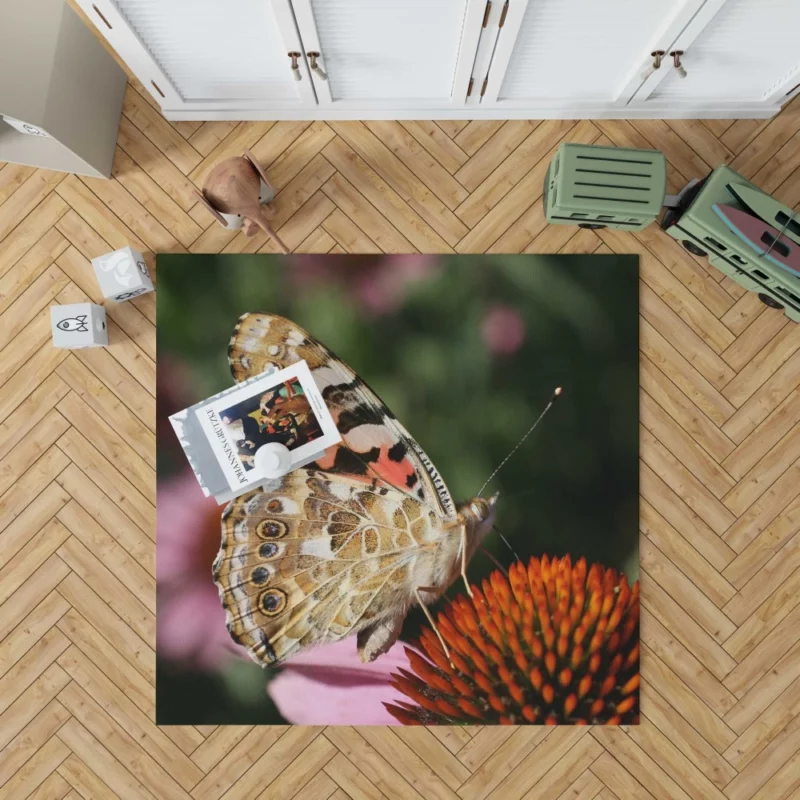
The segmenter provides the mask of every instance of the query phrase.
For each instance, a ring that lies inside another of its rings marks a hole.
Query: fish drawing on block
[[[88,332],[88,325],[86,321],[88,315],[81,315],[75,317],[63,319],[56,324],[58,328],[63,331]]]
[[[760,219],[726,204],[714,204],[712,208],[730,230],[749,245],[754,251],[785,271],[800,276],[800,245],[789,239],[779,231]]]

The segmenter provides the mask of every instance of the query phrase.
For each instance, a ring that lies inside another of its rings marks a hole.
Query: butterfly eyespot
[[[266,542],[261,544],[258,551],[260,557],[265,559],[269,559],[276,555],[279,550],[278,545],[273,542]]]
[[[264,614],[268,616],[277,616],[286,608],[287,602],[287,596],[285,592],[279,589],[272,588],[265,591],[260,595],[258,603],[259,607]]]
[[[266,510],[272,513],[277,513],[283,511],[283,505],[281,501],[277,499],[272,499],[267,503]]]
[[[251,576],[251,581],[256,584],[259,585],[266,583],[269,578],[269,571],[264,567],[257,567],[252,571]]]
[[[286,535],[288,531],[288,526],[283,521],[271,519],[264,519],[256,526],[256,532],[259,537],[263,539],[269,539],[280,538]]]

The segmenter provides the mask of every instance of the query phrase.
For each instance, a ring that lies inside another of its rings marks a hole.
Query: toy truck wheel
[[[592,223],[578,223],[578,227],[586,229],[603,229],[608,226],[600,224]]]
[[[699,257],[703,257],[707,256],[707,252],[703,250],[691,241],[687,240],[683,240],[682,243],[683,247],[689,252]]]
[[[758,297],[761,301],[763,303],[769,307],[780,310],[784,309],[784,306],[776,300],[770,296],[763,293],[759,293]]]

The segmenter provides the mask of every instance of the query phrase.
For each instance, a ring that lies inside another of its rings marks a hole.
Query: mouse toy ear
[[[249,149],[245,149],[243,156],[253,167],[263,183],[267,185],[274,194],[274,190],[270,183],[264,170],[260,165]]]
[[[228,224],[217,209],[211,204],[204,194],[196,191],[195,193],[207,209],[218,222],[227,228]]]

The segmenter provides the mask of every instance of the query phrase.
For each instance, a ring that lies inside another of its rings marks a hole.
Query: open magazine
[[[341,437],[304,360],[282,370],[265,372],[171,416],[170,420],[205,494],[223,503],[272,479],[275,475],[266,475],[258,466],[256,455],[259,448],[276,443],[287,448],[291,456],[291,463],[287,472],[305,465],[321,457],[327,448],[341,441]]]

